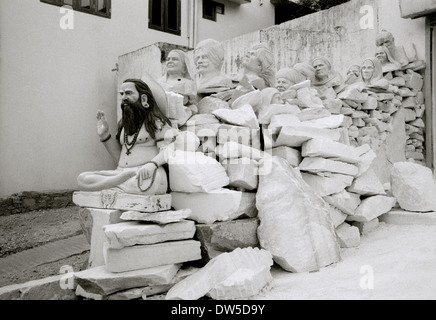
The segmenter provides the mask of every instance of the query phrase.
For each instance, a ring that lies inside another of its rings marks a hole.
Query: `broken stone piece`
[[[301,121],[301,119],[299,115],[301,112],[298,106],[294,105],[284,104],[273,104],[265,108],[263,108],[260,112],[258,118],[259,123],[262,124],[269,125],[273,116],[286,114],[297,115]]]
[[[198,108],[198,114],[210,114],[214,111],[220,109],[230,109],[230,108],[227,102],[226,102],[221,99],[213,97],[203,97],[199,102],[197,106]]]
[[[256,160],[260,160],[264,155],[264,153],[258,149],[247,146],[233,141],[229,141],[223,145],[219,145],[216,149],[216,154],[222,159],[248,158]]]
[[[257,270],[246,268],[239,269],[222,282],[210,290],[207,295],[216,300],[232,300],[248,298],[256,295],[266,286],[273,281],[269,265]]]
[[[302,112],[297,113],[297,117],[298,117],[300,121],[304,122],[305,121],[314,120],[331,116],[331,113],[325,108],[307,108],[300,111]]]
[[[246,158],[242,158],[240,159],[228,159],[224,160],[222,164],[225,169],[230,182],[229,183],[230,187],[242,188],[249,191],[257,189],[258,183],[258,162],[254,160]]]
[[[201,247],[203,255],[203,261],[208,262],[216,256],[225,252],[230,252],[238,248],[257,247],[259,246],[257,235],[257,229],[260,221],[256,218],[250,218],[248,219],[239,219],[231,221],[221,222],[216,222],[212,224],[196,224],[196,236],[201,243]]]
[[[216,116],[220,120],[226,123],[238,126],[246,127],[254,129],[259,129],[259,123],[256,115],[251,107],[248,103],[234,110],[230,109],[218,109],[213,111],[212,114]]]
[[[106,237],[103,231],[103,227],[107,225],[114,224],[122,222],[121,217],[122,211],[118,210],[101,209],[85,208],[80,208],[80,217],[86,217],[86,220],[90,221],[90,226],[85,228],[86,232],[84,233],[89,235],[90,248],[90,252],[88,260],[88,268],[98,267],[105,264],[104,260],[103,253],[104,242],[106,242]],[[84,228],[83,223],[82,223],[82,229]]]
[[[290,147],[284,146],[280,146],[282,147],[276,147],[271,149],[272,156],[277,156],[282,158],[288,161],[293,167],[298,167],[302,160],[301,152],[298,150]]]
[[[356,208],[358,207],[361,202],[360,196],[359,195],[354,193],[348,192],[344,190],[340,192],[332,195],[323,197],[323,198],[326,202],[339,209],[343,212],[348,215],[354,215],[355,213]]]
[[[388,212],[393,208],[397,201],[396,198],[379,195],[365,198],[356,209],[354,216],[348,216],[346,221],[368,222]]]
[[[318,157],[312,157],[314,158],[305,157],[299,167],[301,171],[307,171],[312,173],[327,172],[342,174],[346,175],[355,176],[358,174],[358,168],[354,165],[339,161],[331,160]]]
[[[130,194],[114,189],[110,189],[108,190],[93,192],[87,192],[77,191],[73,193],[73,201],[77,206],[90,208],[111,209],[130,211],[154,212],[171,210],[171,194],[159,195],[142,195]]]
[[[248,298],[250,296],[258,294],[260,291],[271,279],[263,274],[263,277],[255,276],[244,277],[243,284],[238,283],[239,275],[246,273],[253,273],[254,275],[267,269],[268,271],[273,264],[273,260],[271,255],[268,251],[256,248],[239,248],[229,253],[224,253],[213,259],[197,272],[181,281],[171,288],[164,299],[169,300],[196,300],[207,295],[212,289],[217,288],[212,294],[218,296],[222,299]],[[255,284],[252,283],[257,281],[259,282]],[[246,281],[250,279],[251,277],[252,281]]]
[[[257,141],[260,134],[260,130],[250,129],[252,128],[231,125],[225,124],[221,124],[218,131],[217,140],[217,144],[224,144],[231,141],[255,148],[260,149],[260,145],[258,145]]]
[[[256,205],[259,211],[260,224],[258,230],[259,242],[262,248],[272,253],[275,262],[279,264],[284,270],[292,272],[307,272],[317,270],[340,260],[340,250],[335,233],[334,225],[330,218],[330,206],[306,184],[297,170],[289,166],[285,160],[274,156],[271,173],[260,176],[260,181],[256,199]]]
[[[372,220],[367,222],[359,222],[357,221],[350,223],[354,226],[358,228],[361,235],[366,235],[372,231],[374,231],[379,225],[379,220],[380,219],[376,218]]]
[[[340,131],[337,129],[325,129],[305,127],[283,127],[280,132],[279,136],[274,144],[274,147],[286,146],[291,147],[301,147],[303,143],[311,139],[318,138],[322,138],[329,139],[334,141],[338,141],[341,137]]]
[[[172,191],[183,192],[206,192],[226,186],[229,184],[229,179],[223,166],[215,159],[206,155],[201,152],[187,152],[178,150],[170,154],[168,161],[169,175],[169,184]]]
[[[257,217],[257,212],[255,202],[256,193],[235,191],[223,188],[206,193],[188,193],[172,192],[173,200],[173,207],[177,210],[188,208],[192,210],[192,212],[189,218],[199,223],[211,224],[217,221],[227,221],[236,219],[244,216],[251,217]]]
[[[180,268],[182,264],[173,264],[167,265],[119,273],[108,272],[105,266],[88,269],[74,273],[75,279],[80,286],[88,292],[103,295],[109,295],[116,292],[132,288],[137,288],[152,285],[164,285],[169,283],[176,274]]]
[[[160,224],[165,224],[179,222],[189,217],[191,213],[191,209],[181,209],[183,210],[167,211],[152,213],[146,213],[134,211],[129,211],[123,212],[121,216],[121,220],[128,221],[137,221],[152,222]]]
[[[396,197],[401,208],[405,210],[417,212],[425,212],[436,211],[436,188],[431,169],[428,168],[421,165],[409,162],[396,162],[392,168],[390,178],[392,194]]]
[[[106,258],[106,269],[110,272],[124,272],[155,267],[165,265],[182,263],[192,261],[200,260],[201,258],[200,242],[193,240],[184,240],[180,241],[174,241],[149,245],[139,245],[130,247],[126,247],[122,249],[116,249],[106,248],[105,256]]]
[[[358,247],[360,244],[360,233],[358,228],[354,226],[349,225],[349,224],[345,222],[336,228],[336,232],[338,237],[341,248],[347,248]]]
[[[323,197],[341,192],[347,187],[351,185],[353,181],[353,177],[348,175],[336,174],[330,174],[325,176],[321,176],[321,175],[302,172],[301,174],[303,179],[312,189],[316,193],[321,197]]]
[[[159,243],[169,241],[175,241],[179,240],[192,239],[195,233],[195,226],[193,221],[185,221],[163,225],[162,225],[129,221],[111,225],[104,226],[103,230],[107,238],[109,248],[120,249],[131,246],[138,245],[145,245]]]
[[[302,149],[302,157],[321,157],[353,164],[357,163],[359,161],[359,157],[354,147],[351,147],[344,144],[327,139],[313,139],[303,144]]]
[[[352,185],[347,188],[348,191],[354,193],[364,196],[382,195],[386,195],[383,185],[380,181],[378,177],[372,168],[369,168],[366,172],[361,175],[354,180]]]

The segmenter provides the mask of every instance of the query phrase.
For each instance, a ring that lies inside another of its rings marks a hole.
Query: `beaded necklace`
[[[134,146],[136,142],[138,136],[141,129],[140,127],[137,132],[136,132],[132,141],[132,142],[129,143],[128,140],[128,136],[126,131],[124,131],[124,144],[126,148],[126,155],[130,155],[131,153],[130,151]],[[129,147],[130,145],[130,149]]]

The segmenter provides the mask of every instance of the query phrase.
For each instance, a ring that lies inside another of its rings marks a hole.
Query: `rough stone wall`
[[[74,206],[72,199],[73,190],[63,190],[59,191],[41,192],[26,191],[14,194],[6,198],[0,199],[0,216],[30,212],[31,211],[46,209],[55,209],[64,208],[70,206]]]
[[[360,12],[362,7],[367,6],[374,8],[374,17],[378,17],[375,0],[357,0],[320,12],[309,15],[249,34],[245,35],[223,42],[227,53],[224,69],[227,74],[235,74],[239,72],[243,56],[255,42],[267,42],[274,53],[277,70],[286,66],[290,67],[300,62],[308,62],[319,54],[329,58],[333,66],[342,74],[346,73],[348,66],[356,63],[360,63],[363,58],[374,56],[377,28],[369,29],[362,28],[361,20],[364,15]]]

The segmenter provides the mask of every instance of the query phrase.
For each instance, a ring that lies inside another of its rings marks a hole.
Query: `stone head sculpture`
[[[330,62],[327,58],[322,57],[318,57],[312,60],[312,65],[315,70],[315,76],[316,82],[320,84],[328,82],[333,76],[333,72],[331,63]]]
[[[263,87],[257,89],[262,89],[265,87],[271,87],[275,85],[275,63],[274,56],[268,45],[264,43],[260,43],[252,46],[245,57],[242,66],[244,69],[244,73],[249,79],[257,76],[258,78],[262,79],[264,83]]]
[[[384,29],[377,35],[376,40],[376,45],[379,46],[384,46],[388,48],[389,50],[393,50],[395,47],[395,39],[392,34],[388,31]]]
[[[194,59],[198,74],[204,77],[211,75],[217,75],[221,73],[221,69],[224,61],[224,49],[221,43],[213,39],[207,39],[198,43],[194,51]]]
[[[405,51],[404,47],[395,45],[395,39],[392,34],[392,33],[384,29],[376,36],[376,45],[377,47],[381,46],[385,46],[387,48],[391,55],[393,59],[394,60],[400,63],[402,67],[406,66],[410,62],[408,57]]]
[[[361,66],[358,64],[353,64],[348,68],[347,73],[345,79],[345,83],[347,84],[351,84],[357,82],[360,77],[361,71]]]
[[[312,66],[306,63],[298,63],[294,65],[293,68],[301,73],[305,78],[305,80],[309,80],[313,78],[314,78],[316,70],[315,72],[315,70]]]
[[[283,92],[287,90],[292,86],[298,83],[300,83],[306,80],[306,79],[302,73],[293,68],[287,68],[287,67],[279,70],[276,75],[276,83],[275,87],[281,92]]]
[[[368,85],[374,85],[375,83],[383,78],[383,75],[382,64],[379,59],[378,59],[374,57],[371,57],[364,60],[361,67],[361,75],[364,83]]]
[[[222,67],[224,63],[224,56],[225,50],[221,43],[213,39],[207,39],[198,43],[194,51],[194,60],[197,71],[197,83],[198,93],[202,94],[209,93],[214,93],[229,90],[233,85],[231,79],[225,76],[222,72]]]
[[[386,46],[382,45],[383,46],[378,46],[376,50],[375,57],[379,59],[382,64],[384,74],[385,73],[393,71],[400,70],[402,67],[400,63],[394,59],[390,51]]]
[[[183,50],[175,49],[169,52],[166,61],[166,72],[167,78],[170,74],[178,78],[183,78],[192,80],[191,71],[188,67],[188,63],[186,54]]]

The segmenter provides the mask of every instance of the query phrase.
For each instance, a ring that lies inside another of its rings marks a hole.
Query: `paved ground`
[[[91,248],[83,234],[58,241],[51,242],[45,245],[40,246],[33,249],[26,250],[0,259],[0,270],[2,275],[21,272],[29,269],[38,267],[38,266],[70,257],[87,251]],[[11,284],[4,279],[0,278],[0,287]]]

